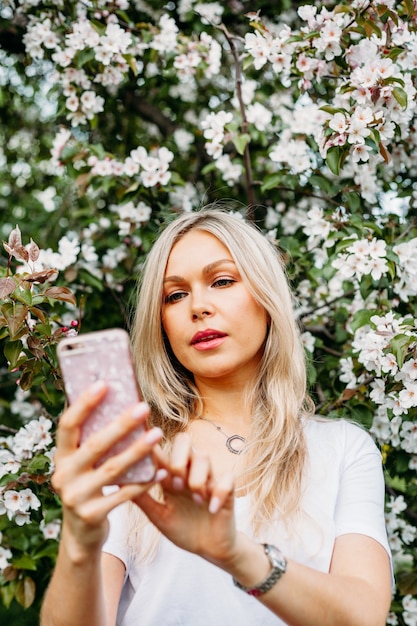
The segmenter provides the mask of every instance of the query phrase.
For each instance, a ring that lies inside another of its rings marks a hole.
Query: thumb
[[[131,499],[145,514],[152,523],[158,527],[160,527],[161,523],[165,517],[166,509],[164,503],[158,501],[153,498],[148,492],[145,492]]]

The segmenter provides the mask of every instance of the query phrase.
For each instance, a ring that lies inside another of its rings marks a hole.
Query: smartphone
[[[62,339],[57,348],[57,354],[61,369],[68,403],[72,404],[86,388],[96,381],[101,380],[107,384],[108,390],[103,400],[93,411],[84,423],[81,430],[81,443],[118,416],[126,409],[139,402],[141,397],[133,365],[129,337],[126,331],[117,328],[87,333]],[[146,455],[117,480],[117,484],[148,482],[154,478],[155,468],[151,455]],[[145,426],[140,426],[131,432],[113,446],[99,461],[98,466],[112,456],[121,452],[144,432]]]

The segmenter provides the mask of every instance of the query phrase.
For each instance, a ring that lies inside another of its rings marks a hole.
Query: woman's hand
[[[165,536],[179,547],[199,555],[221,567],[227,567],[228,559],[233,560],[237,537],[234,514],[234,483],[232,474],[225,474],[219,481],[214,480],[208,457],[192,449],[191,440],[188,434],[180,433],[174,440],[169,460],[160,459],[161,466],[166,468],[169,476],[160,482],[163,488],[164,502],[156,502],[150,494],[144,493],[133,498],[152,522]]]
[[[119,504],[141,494],[153,483],[144,485],[132,484],[125,485],[107,495],[103,495],[103,486],[117,483],[117,479],[136,462],[151,452],[154,446],[162,437],[161,429],[150,429],[123,452],[110,458],[96,468],[96,463],[110,447],[138,426],[145,423],[149,415],[149,407],[144,403],[140,403],[124,413],[110,424],[90,437],[79,447],[80,428],[93,409],[104,399],[107,390],[104,383],[98,382],[93,385],[61,415],[57,435],[57,449],[55,457],[55,471],[52,478],[52,485],[61,497],[64,515],[63,538],[71,542],[73,553],[81,559],[88,555],[91,550],[99,550],[107,535],[108,529],[107,514]]]

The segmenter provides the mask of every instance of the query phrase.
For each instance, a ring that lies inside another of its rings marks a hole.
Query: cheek
[[[175,317],[170,314],[170,312],[166,313],[167,312],[162,312],[162,319],[161,317],[163,333],[171,346],[175,345],[176,338],[178,337],[178,333],[176,328]]]

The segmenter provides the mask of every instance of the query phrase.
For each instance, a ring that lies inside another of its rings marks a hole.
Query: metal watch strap
[[[258,585],[253,587],[246,587],[241,584],[234,578],[233,579],[234,585],[248,594],[254,596],[259,596],[270,590],[282,576],[285,573],[287,565],[287,561],[279,549],[272,545],[268,544],[262,544],[266,555],[271,563],[272,569],[267,578]]]

